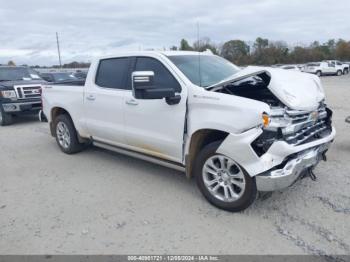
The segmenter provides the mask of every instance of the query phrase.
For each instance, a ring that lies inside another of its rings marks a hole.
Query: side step
[[[140,153],[126,149],[119,147],[113,146],[102,142],[94,141],[93,140],[93,145],[97,147],[101,148],[125,155],[143,160],[149,162],[163,166],[183,172],[185,172],[185,168],[183,165],[167,160],[165,160]]]

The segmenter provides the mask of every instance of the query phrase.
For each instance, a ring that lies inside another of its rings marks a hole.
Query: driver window
[[[153,71],[155,75],[154,76],[154,85],[159,88],[164,87],[169,87],[173,88],[176,92],[181,92],[181,87],[177,80],[174,77],[164,65],[159,61],[153,58],[147,57],[138,57],[136,62],[135,71]]]

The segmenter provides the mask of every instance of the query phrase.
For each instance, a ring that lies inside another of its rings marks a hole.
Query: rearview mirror
[[[160,87],[155,86],[153,81],[154,77],[154,72],[152,71],[136,71],[132,73],[132,82],[133,96],[137,99],[158,99],[174,97],[175,96],[175,92],[172,88]]]

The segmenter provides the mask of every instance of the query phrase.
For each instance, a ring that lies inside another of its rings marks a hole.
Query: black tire
[[[344,73],[344,75],[349,73],[347,68],[346,70],[345,68],[343,75]]]
[[[62,114],[57,117],[54,122],[54,126],[56,141],[58,145],[62,151],[63,152],[67,154],[73,154],[77,153],[81,151],[85,148],[85,144],[83,144],[79,142],[77,132],[71,119],[67,114]],[[67,129],[69,133],[70,138],[70,142],[68,146],[66,147],[65,147],[61,144],[59,140],[59,136],[57,130],[57,126],[61,123],[63,123]]]
[[[201,192],[206,199],[213,205],[221,209],[232,212],[238,212],[243,210],[249,207],[253,203],[256,198],[257,192],[255,178],[250,177],[244,169],[240,167],[243,172],[246,184],[245,189],[241,197],[234,201],[230,202],[226,202],[217,198],[212,195],[205,184],[204,179],[202,173],[203,167],[207,159],[214,155],[218,155],[216,152],[222,141],[218,141],[209,144],[202,149],[199,153],[195,160],[193,172],[198,186]]]
[[[317,71],[316,74],[319,78],[320,77],[322,76],[322,72],[321,71]]]
[[[14,122],[13,121],[12,115],[5,112],[4,111],[2,107],[0,105],[0,126],[5,126],[10,125]]]
[[[337,71],[337,76],[341,76],[342,75],[342,71],[340,70]]]

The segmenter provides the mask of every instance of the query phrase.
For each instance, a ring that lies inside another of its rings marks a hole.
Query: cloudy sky
[[[178,45],[180,39],[185,38],[192,42],[196,39],[196,23],[200,23],[200,36],[206,36],[218,43],[233,39],[240,39],[251,41],[260,36],[275,40],[283,40],[292,45],[299,43],[307,44],[314,40],[325,41],[331,38],[344,38],[350,40],[350,0],[291,0],[287,1],[277,0],[149,0],[59,0],[0,0],[0,64],[12,60],[19,64],[42,65],[58,64],[55,37],[55,31],[59,32],[63,64],[74,60],[87,61],[96,56],[112,53],[123,50],[134,50],[154,48],[159,49],[168,48],[173,45]]]

